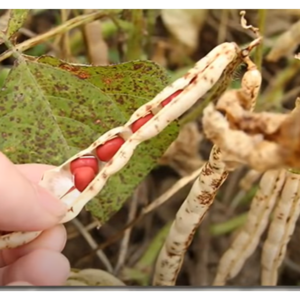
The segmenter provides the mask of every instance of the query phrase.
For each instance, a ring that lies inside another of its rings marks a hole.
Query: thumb
[[[37,231],[46,229],[51,227],[58,223],[61,218],[66,214],[66,206],[61,202],[36,183],[31,181],[26,177],[33,178],[42,178],[42,172],[41,168],[36,168],[34,164],[30,168],[26,168],[27,176],[16,167],[7,157],[0,153],[0,230],[7,231]],[[40,172],[40,175],[34,174]],[[45,165],[45,170],[48,168]]]

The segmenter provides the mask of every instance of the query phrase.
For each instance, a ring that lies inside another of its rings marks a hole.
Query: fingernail
[[[60,218],[64,217],[67,212],[67,206],[60,200],[53,196],[50,192],[43,188],[39,186],[38,187],[38,191],[41,201],[42,204],[47,211],[51,214],[59,218]]]

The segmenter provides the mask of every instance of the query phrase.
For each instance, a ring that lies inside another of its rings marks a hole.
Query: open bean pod
[[[189,109],[215,85],[228,65],[239,55],[240,51],[235,43],[223,43],[215,48],[203,58],[184,76],[167,87],[153,99],[135,111],[125,125],[106,132],[88,147],[75,155],[61,165],[46,172],[39,183],[67,205],[69,210],[60,223],[64,223],[76,217],[84,206],[101,191],[110,177],[122,169],[128,162],[139,144],[159,134],[163,129]],[[0,249],[17,247],[34,239],[41,232],[15,232],[0,235]]]
[[[184,76],[176,81],[170,86],[166,88],[151,101],[144,105],[135,112],[124,126],[110,130],[100,137],[87,148],[72,157],[60,166],[45,172],[40,184],[69,206],[68,214],[60,221],[64,223],[77,216],[83,207],[102,190],[110,176],[121,170],[129,161],[136,147],[142,142],[152,138],[157,135],[167,126],[195,104],[200,97],[210,90],[222,74],[224,68],[236,57],[236,43],[224,43],[214,49],[199,63]],[[213,74],[210,69],[214,69]],[[220,50],[223,55],[220,55]]]

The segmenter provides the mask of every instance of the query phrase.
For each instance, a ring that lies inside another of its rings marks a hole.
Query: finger
[[[38,249],[46,249],[61,252],[66,244],[66,240],[67,236],[65,227],[62,225],[58,225],[45,231],[33,241],[27,244],[17,248],[11,249],[7,249],[0,251],[0,267],[2,267],[14,263],[17,259],[30,253]]]
[[[47,171],[53,168],[54,168],[54,166],[42,164],[18,164],[20,165],[16,165],[16,166],[21,173],[27,178],[31,181],[35,183],[39,183],[45,171]]]
[[[32,252],[27,255],[22,257],[15,262],[11,265],[0,269],[0,284],[5,285],[13,282],[20,281],[27,282],[33,285],[40,286],[55,286],[64,285],[69,275],[70,271],[70,266],[68,261],[65,256],[55,251],[44,249],[40,249]]]
[[[60,201],[54,197],[48,192],[37,184],[34,184],[23,175],[16,166],[1,153],[0,154],[0,229],[4,231],[37,231],[49,228],[58,223],[61,218],[66,214],[66,206]],[[34,167],[31,172],[35,174]]]

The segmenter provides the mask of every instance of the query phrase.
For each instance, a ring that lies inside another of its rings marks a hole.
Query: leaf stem
[[[247,216],[248,212],[241,214],[225,222],[214,224],[210,227],[210,233],[214,236],[225,235],[223,234],[229,233],[241,226],[245,223]]]

